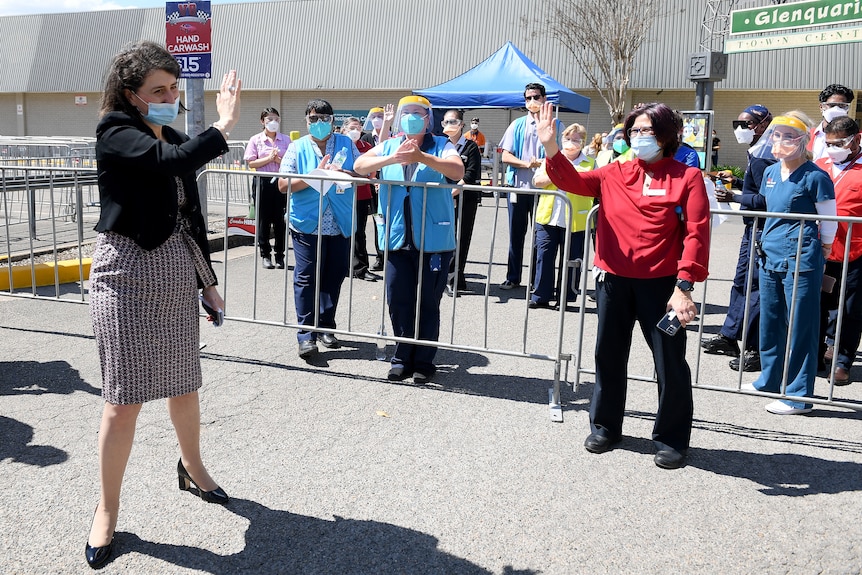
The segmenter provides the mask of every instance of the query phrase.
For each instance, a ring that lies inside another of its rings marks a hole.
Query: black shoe
[[[413,379],[415,383],[425,383],[429,382],[436,372],[436,368],[433,367],[429,369],[419,370],[415,370],[413,374]]]
[[[701,345],[704,350],[704,353],[711,354],[738,356],[740,352],[738,343],[734,340],[720,334],[712,338],[701,342]]]
[[[274,269],[275,267],[270,257],[267,256],[262,258],[262,266],[266,269]]]
[[[89,566],[93,569],[99,569],[105,565],[111,558],[113,549],[113,538],[112,541],[105,546],[97,547],[91,547],[88,542],[85,545],[85,558]]]
[[[275,267],[278,269],[284,269],[285,267],[285,261],[284,256],[276,256],[275,261]]]
[[[390,381],[403,381],[412,375],[410,371],[403,367],[391,367],[387,375],[387,379]]]
[[[302,341],[298,343],[298,354],[300,358],[307,358],[316,353],[318,349],[315,341],[307,340],[309,341]]]
[[[99,569],[105,565],[111,558],[113,549],[113,536],[111,540],[107,545],[98,547],[93,547],[89,545],[89,541],[86,542],[85,547],[85,558],[88,565],[93,569]],[[98,505],[96,509],[98,512]]]
[[[384,266],[383,265],[383,261],[378,259],[379,260],[375,260],[374,264],[369,267],[370,272],[371,271],[382,271]]]
[[[747,350],[744,354],[743,372],[752,372],[761,371],[761,365],[759,352],[755,350]],[[729,361],[730,368],[735,371],[739,371],[740,361],[738,357]]]
[[[539,309],[539,308],[556,310],[560,309],[558,305],[553,305],[549,302],[541,302],[533,300],[529,300],[528,307],[531,309]]]
[[[611,450],[615,444],[621,440],[619,439],[615,439],[595,433],[592,433],[585,439],[584,446],[586,450],[592,453],[599,454],[604,453]]]
[[[337,337],[333,334],[326,333],[318,337],[318,341],[325,347],[330,349],[334,349],[339,348],[341,344]]]
[[[352,276],[357,279],[360,279],[371,282],[375,282],[382,278],[381,277],[368,271],[364,272],[355,274]]]
[[[654,457],[654,463],[659,467],[665,469],[675,469],[684,467],[686,454],[669,447],[665,447],[657,452]]]
[[[452,297],[457,297],[457,292],[454,290],[452,285],[447,284],[445,287],[445,292],[447,296]]]
[[[226,504],[230,501],[228,495],[219,487],[210,491],[205,491],[201,490],[187,472],[184,467],[180,458],[177,465],[177,469],[179,484],[179,490],[186,491],[198,496],[205,501],[211,503]]]
[[[499,286],[501,290],[511,290],[520,287],[520,284],[507,280],[503,281]]]

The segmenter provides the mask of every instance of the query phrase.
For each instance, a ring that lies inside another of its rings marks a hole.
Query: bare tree
[[[548,11],[543,18],[544,28],[571,53],[589,82],[602,98],[614,123],[619,123],[626,114],[625,103],[627,90],[634,68],[635,56],[648,35],[662,3],[657,0],[547,0]]]

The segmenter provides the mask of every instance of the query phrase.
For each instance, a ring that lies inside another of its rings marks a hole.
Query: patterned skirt
[[[163,244],[153,251],[144,250],[128,237],[112,232],[99,234],[91,265],[90,308],[94,331],[99,351],[103,383],[102,396],[107,402],[115,404],[137,404],[163,398],[180,396],[198,390],[202,383],[199,349],[199,323],[196,275],[196,255],[189,244],[195,243],[182,231],[177,231]]]

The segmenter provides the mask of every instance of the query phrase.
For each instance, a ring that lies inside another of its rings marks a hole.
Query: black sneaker
[[[761,371],[761,365],[759,352],[755,350],[747,350],[744,354],[743,372],[752,372]],[[729,367],[735,371],[739,371],[739,366],[740,362],[739,358],[735,358],[729,361]]]
[[[738,343],[734,340],[720,334],[712,338],[701,342],[701,345],[704,350],[704,353],[722,355],[739,356],[740,352]]]

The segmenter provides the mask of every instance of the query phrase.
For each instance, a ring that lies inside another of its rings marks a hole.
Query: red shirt
[[[596,170],[582,173],[577,172],[563,154],[559,153],[546,162],[547,173],[554,184],[560,189],[580,195],[600,198],[601,202],[598,214],[595,265],[617,276],[642,279],[676,276],[693,282],[706,280],[708,273],[709,247],[709,203],[701,171],[667,157],[649,165],[637,159],[622,163],[614,162]],[[651,178],[648,187],[644,185],[647,171]]]
[[[370,184],[356,185],[356,190],[357,200],[368,200],[372,199],[372,189]],[[361,155],[374,147],[370,144],[360,139],[354,143]]]
[[[862,217],[862,158],[856,159],[853,164],[837,174],[833,170],[833,162],[827,156],[817,160],[815,164],[829,174],[834,184],[836,205],[837,216]],[[839,262],[843,261],[845,250],[848,227],[847,222],[838,222],[838,228],[828,260]],[[853,261],[862,256],[862,224],[854,224],[849,255],[849,261]]]

